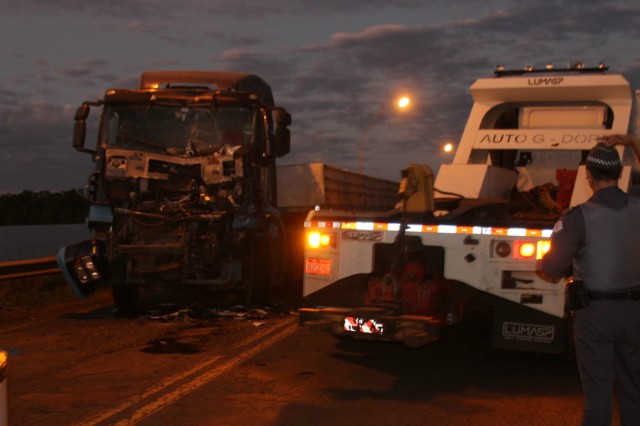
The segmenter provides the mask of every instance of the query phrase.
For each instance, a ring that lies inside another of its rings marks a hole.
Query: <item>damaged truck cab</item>
[[[201,284],[220,290],[233,290],[241,293],[247,303],[267,303],[272,287],[280,283],[284,266],[282,221],[277,208],[276,158],[289,153],[289,112],[275,106],[270,86],[255,75],[237,73],[190,71],[143,72],[138,90],[109,89],[100,101],[84,103],[76,112],[73,147],[92,156],[96,167],[86,187],[90,208],[86,224],[96,233],[93,239],[62,248],[58,254],[58,263],[75,295],[84,299],[105,281],[112,286],[114,300],[119,311],[129,311],[136,306],[139,285],[150,281]],[[90,108],[102,107],[96,147],[85,147],[86,123]]]

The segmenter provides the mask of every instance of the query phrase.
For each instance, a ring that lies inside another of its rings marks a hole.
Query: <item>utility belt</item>
[[[565,311],[571,313],[589,306],[592,301],[617,300],[640,300],[640,290],[635,290],[623,292],[603,292],[591,291],[587,289],[583,281],[569,279],[565,284],[565,292],[566,296],[565,301]]]
[[[640,300],[640,290],[633,290],[635,291],[617,292],[600,292],[588,291],[588,293],[590,300],[600,301],[607,300]]]

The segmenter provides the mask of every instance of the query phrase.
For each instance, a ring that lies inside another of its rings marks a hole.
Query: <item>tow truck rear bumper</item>
[[[394,315],[390,308],[373,306],[375,307],[349,308],[322,307],[318,308],[302,308],[298,310],[300,325],[314,331],[328,332],[338,336],[348,336],[356,339],[371,340],[381,340],[402,342],[405,346],[413,348],[422,347],[438,339],[438,332],[442,325],[440,321],[433,317],[409,315]]]

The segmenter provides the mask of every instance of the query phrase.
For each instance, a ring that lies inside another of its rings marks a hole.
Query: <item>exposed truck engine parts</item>
[[[75,294],[82,298],[88,296],[100,282],[111,282],[114,300],[120,311],[129,311],[137,304],[138,286],[151,280],[185,283],[204,284],[217,289],[242,289],[247,302],[266,303],[273,287],[280,283],[283,266],[280,246],[284,245],[281,218],[277,209],[276,158],[288,154],[290,115],[283,109],[275,106],[270,87],[259,77],[250,74],[188,71],[143,72],[138,90],[109,89],[101,101],[84,103],[77,111],[73,145],[74,149],[92,154],[96,167],[87,187],[91,205],[87,223],[95,232],[95,240],[63,248],[59,254],[59,262]],[[103,107],[96,148],[85,148],[86,120],[92,107]]]

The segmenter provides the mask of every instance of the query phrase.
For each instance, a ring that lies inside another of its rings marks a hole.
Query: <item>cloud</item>
[[[59,73],[63,76],[75,79],[90,76],[103,69],[110,64],[106,60],[96,57],[85,57],[76,61],[72,66],[59,69]]]
[[[390,109],[379,117],[367,135],[365,170],[395,177],[403,162],[432,159],[434,168],[443,159],[436,154],[442,139],[459,139],[472,101],[467,89],[477,77],[489,77],[498,63],[514,69],[527,65],[542,66],[552,61],[558,68],[576,60],[595,66],[600,60],[612,66],[612,72],[622,72],[638,87],[640,57],[633,43],[637,36],[640,7],[629,1],[592,1],[576,2],[547,0],[531,3],[506,0],[452,2],[443,0],[351,1],[274,0],[224,1],[186,0],[177,5],[163,0],[81,2],[77,0],[9,0],[7,10],[13,14],[67,14],[87,25],[81,28],[93,43],[68,48],[74,54],[44,55],[13,49],[12,62],[28,65],[0,81],[0,108],[6,117],[0,120],[0,144],[35,144],[52,158],[58,154],[89,161],[69,148],[72,118],[62,105],[100,98],[106,89],[114,87],[136,88],[141,71],[157,69],[212,69],[254,73],[264,78],[273,88],[276,102],[293,113],[292,152],[282,162],[323,161],[354,169],[358,161],[358,142],[366,126],[378,110],[401,92],[412,94],[412,111],[399,116]],[[298,42],[298,26],[320,22],[314,36]],[[6,120],[18,116],[34,125],[18,127]],[[59,141],[55,149],[46,150],[49,139]],[[119,45],[113,48],[105,34],[118,39]],[[333,30],[320,31],[326,21]],[[385,167],[375,166],[381,157]]]
[[[436,152],[443,139],[459,139],[472,101],[467,88],[478,77],[490,77],[495,66],[508,60],[507,66],[517,68],[529,64],[543,66],[550,61],[561,67],[577,58],[594,67],[612,46],[624,45],[625,37],[618,29],[603,37],[590,29],[607,10],[601,3],[594,4],[599,13],[588,13],[579,7],[562,8],[559,2],[548,1],[524,6],[518,4],[473,18],[423,25],[388,24],[372,26],[357,32],[335,32],[326,43],[269,51],[235,49],[226,53],[221,59],[226,68],[233,69],[248,65],[255,72],[275,75],[274,79],[266,79],[273,84],[276,100],[294,112],[294,151],[288,161],[295,161],[299,158],[314,158],[331,162],[336,151],[340,152],[340,161],[353,166],[357,158],[358,138],[381,104],[387,101],[398,91],[407,90],[416,100],[415,111],[408,117],[397,117],[390,113],[381,118],[366,140],[390,152],[401,149],[409,160],[412,152],[421,153]],[[619,12],[623,28],[632,25],[640,8],[614,5],[610,7],[616,16]],[[286,63],[272,58],[287,58]]]
[[[60,190],[83,187],[91,167],[91,160],[86,156],[75,154],[71,146],[71,139],[74,109],[70,106],[57,106],[38,101],[0,107],[0,179],[0,192],[18,192],[23,189],[42,190]]]
[[[204,32],[204,36],[210,39],[217,40],[231,46],[257,46],[262,44],[269,40],[270,36],[263,35],[258,31],[253,30],[248,32],[239,30],[235,32],[231,32],[225,29],[221,26],[214,26],[213,28]]]
[[[0,86],[0,108],[8,106],[13,105],[19,101],[23,96],[20,90],[11,89],[6,87]]]
[[[160,16],[170,19],[177,16],[182,16],[186,13],[206,14],[212,17],[212,21],[221,16],[248,20],[273,15],[312,14],[328,14],[332,15],[341,14],[360,13],[373,10],[388,9],[414,9],[424,5],[424,1],[418,0],[379,0],[357,1],[329,0],[320,1],[310,0],[245,0],[241,2],[234,0],[182,0],[178,6],[173,0],[105,0],[90,2],[79,0],[58,0],[54,2],[47,0],[5,0],[6,6],[13,11],[31,13],[43,13],[49,10],[68,10],[79,12],[102,14],[116,17],[143,16],[156,18]]]

